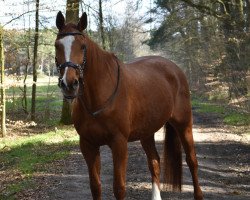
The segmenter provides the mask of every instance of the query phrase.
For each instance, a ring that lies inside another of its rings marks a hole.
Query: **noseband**
[[[80,78],[81,82],[83,79],[83,73],[86,66],[86,61],[87,61],[86,57],[86,53],[87,49],[85,45],[84,44],[83,51],[83,62],[81,64],[77,64],[70,61],[60,64],[58,62],[57,57],[55,57],[55,61],[58,73],[60,74],[61,70],[65,69],[66,67],[70,67],[76,69],[74,70],[79,70]],[[58,36],[71,36],[80,35],[85,36],[82,33],[78,32],[69,32],[65,33],[58,33]],[[58,86],[60,87],[61,85],[62,77],[59,77],[59,81]]]
[[[115,98],[117,94],[119,84],[120,80],[120,65],[116,57],[117,68],[118,66],[117,73],[117,82],[114,90],[111,96],[106,100],[102,106],[102,107],[95,111],[91,111],[86,104],[86,102],[81,99],[80,100],[88,113],[92,116],[94,117],[105,110],[108,106]],[[80,74],[80,79],[83,85],[83,78],[84,70],[86,66],[87,61],[86,57],[86,53],[87,49],[85,45],[84,46],[83,51],[84,57],[83,55],[83,60],[82,64],[76,64],[72,62],[71,61],[60,64],[58,62],[56,57],[55,56],[55,61],[58,73],[60,74],[60,71],[65,68],[67,67],[71,67],[75,69],[75,70],[79,70]],[[69,36],[80,35],[84,36],[82,33],[78,32],[69,32],[65,33],[58,33],[58,36]],[[61,87],[61,85],[62,77],[59,77],[59,87]],[[67,98],[70,99],[72,98]]]

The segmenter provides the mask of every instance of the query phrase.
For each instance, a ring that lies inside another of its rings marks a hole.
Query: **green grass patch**
[[[245,113],[239,113],[233,112],[225,116],[223,120],[224,122],[225,123],[229,125],[239,126],[243,126],[250,125],[250,115]]]
[[[195,107],[197,112],[204,113],[211,113],[224,114],[226,112],[224,107],[219,105],[217,105],[211,102],[204,102],[198,99],[194,99],[193,101],[192,99],[192,106]]]
[[[78,136],[73,127],[67,128],[63,127],[57,131],[52,131],[42,134],[35,135],[31,136],[17,136],[14,138],[9,137],[0,139],[0,163],[2,167],[1,171],[6,171],[21,174],[23,178],[14,182],[13,181],[6,185],[5,184],[4,196],[8,195],[8,199],[12,199],[13,195],[10,195],[17,193],[26,188],[30,188],[30,184],[29,179],[37,172],[46,172],[47,168],[47,164],[52,162],[56,160],[64,159],[70,154],[72,147],[78,145],[79,136]],[[0,199],[2,199],[1,195]]]
[[[14,198],[14,194],[15,194],[24,190],[25,189],[29,188],[33,188],[34,187],[34,183],[28,178],[27,179],[19,181],[20,182],[14,183],[13,183],[7,186],[6,193],[4,194],[0,194],[0,200],[7,200],[5,199],[12,200],[16,200],[15,196]]]
[[[69,154],[69,148],[73,145],[77,145],[78,141],[78,136],[72,128],[70,130],[66,129],[60,130],[56,132],[52,131],[44,134],[40,134],[28,137],[26,136],[15,138],[5,138],[0,140],[0,151],[1,155],[0,162],[4,163],[5,166],[12,169],[20,171],[23,175],[32,175],[36,170],[36,165],[41,165],[50,162],[54,160],[61,159]]]
[[[36,109],[36,116],[37,114],[36,120],[41,123],[49,125],[49,126],[58,124],[59,119],[61,112],[63,100],[62,101],[62,96],[60,90],[57,85],[48,85],[50,86],[44,85],[37,86]],[[19,88],[15,87],[12,87],[6,90],[7,99],[6,100],[6,106],[7,116],[11,119],[20,119],[20,118],[24,119],[28,116],[24,113],[23,106],[24,102],[23,101],[22,92]],[[27,108],[28,112],[30,112],[31,106],[31,95],[32,87],[28,85],[27,90]]]
[[[238,111],[234,110],[229,107],[221,105],[219,105],[213,102],[206,100],[202,100],[196,97],[197,98],[192,99],[192,105],[196,112],[203,113],[213,113],[217,114],[221,117],[222,117],[224,123],[228,125],[237,126],[246,126],[250,125],[250,115],[247,113],[242,113]]]

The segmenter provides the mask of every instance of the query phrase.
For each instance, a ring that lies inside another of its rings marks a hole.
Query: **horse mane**
[[[99,63],[101,62],[106,63],[111,60],[115,58],[115,55],[112,53],[102,49],[99,45],[95,42],[85,33],[83,33],[85,39],[87,50],[87,54],[89,57],[89,58],[91,57],[96,60],[94,61]],[[72,32],[76,30],[78,30],[77,25],[73,23],[67,23],[64,28],[64,31],[62,32]],[[91,55],[88,55],[88,52],[91,51]]]
[[[97,64],[102,63],[106,65],[114,64],[113,63],[113,61],[115,57],[114,53],[109,52],[103,49],[95,42],[86,34],[84,34],[86,43],[87,52],[87,56],[92,62]]]
[[[91,69],[93,67],[97,70],[99,71],[100,69],[102,72],[102,74],[106,74],[107,76],[106,78],[111,80],[115,85],[116,81],[116,75],[114,75],[114,71],[116,71],[117,65],[117,60],[118,60],[114,53],[107,51],[103,49],[95,42],[88,36],[85,34],[84,33],[86,47],[87,61],[87,69],[90,64]]]

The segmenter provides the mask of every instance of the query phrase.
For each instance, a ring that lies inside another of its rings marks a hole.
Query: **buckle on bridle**
[[[84,44],[83,55],[84,53],[83,60],[83,61],[81,65],[80,64],[76,64],[70,61],[66,62],[62,64],[59,64],[56,56],[55,58],[55,62],[57,69],[57,70],[59,74],[61,70],[67,67],[71,67],[77,70],[77,69],[79,70],[80,78],[83,78],[83,72],[85,68],[87,62],[86,55],[86,47]]]
[[[87,60],[86,56],[87,50],[86,45],[84,45],[83,50],[83,60],[82,64],[76,64],[70,61],[60,64],[58,62],[57,57],[55,57],[55,62],[57,69],[57,70],[60,76],[60,71],[65,68],[67,67],[71,67],[75,69],[75,70],[79,70],[79,79],[83,84],[83,80],[84,70],[86,66]],[[62,36],[75,35],[80,35],[84,36],[84,34],[77,32],[70,32],[68,33],[58,33],[58,36]],[[59,77],[59,81],[58,86],[60,87],[62,79],[62,77]]]

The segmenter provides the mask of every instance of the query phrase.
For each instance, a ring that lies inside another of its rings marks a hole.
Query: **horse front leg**
[[[148,166],[151,174],[152,180],[152,195],[151,200],[161,200],[160,189],[160,158],[157,151],[155,144],[154,135],[151,136],[151,137],[144,139],[141,140],[141,143],[144,150],[147,156]]]
[[[100,165],[101,167],[100,159],[100,155],[99,146],[94,146],[90,144],[82,138],[80,136],[80,145],[81,151],[84,157],[88,167],[89,176],[91,193],[92,193],[93,200],[101,200],[101,190],[100,171]]]
[[[126,189],[126,173],[128,153],[127,146],[127,139],[121,135],[113,139],[110,145],[109,145],[112,151],[113,160],[114,170],[114,175],[113,186],[115,198],[118,200],[122,200],[125,199]]]

